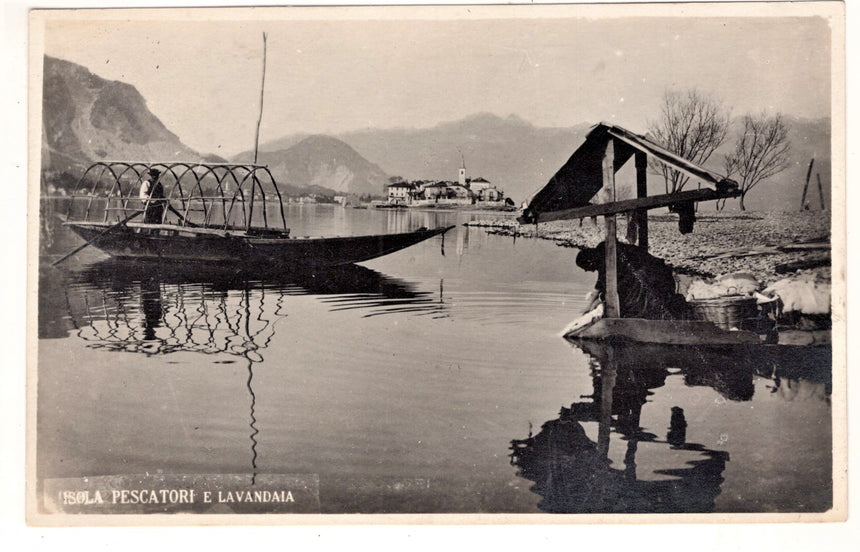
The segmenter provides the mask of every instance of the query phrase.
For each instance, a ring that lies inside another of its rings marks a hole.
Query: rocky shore
[[[678,273],[710,277],[737,272],[752,273],[761,284],[767,285],[792,275],[827,282],[831,280],[830,263],[830,213],[808,211],[787,213],[765,212],[710,212],[698,212],[694,232],[684,235],[679,232],[677,215],[649,215],[649,251],[673,266]],[[532,225],[521,225],[511,218],[469,222],[469,226],[485,227],[489,233],[554,240],[561,247],[593,247],[603,240],[604,223],[602,218],[570,221],[556,221]],[[618,237],[623,242],[627,231],[627,220],[625,216],[618,216]]]

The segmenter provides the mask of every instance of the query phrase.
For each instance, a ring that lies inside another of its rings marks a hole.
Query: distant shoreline
[[[352,206],[356,208],[363,208],[387,210],[401,210],[424,211],[470,211],[484,213],[506,213],[515,214],[519,210],[515,207],[507,206],[489,206],[485,207],[473,205],[429,205],[411,206],[407,205],[389,206],[380,206],[369,204],[364,204],[361,206]]]

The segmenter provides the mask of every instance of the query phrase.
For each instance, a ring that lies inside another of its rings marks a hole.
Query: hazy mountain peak
[[[358,155],[358,154],[354,152],[353,148],[346,143],[332,136],[323,134],[313,134],[304,138],[291,147],[320,147],[335,148],[339,150],[352,152]]]
[[[479,112],[465,117],[462,119],[439,124],[436,128],[464,128],[476,130],[481,129],[489,130],[493,129],[517,127],[533,128],[533,125],[515,114],[510,114],[505,118],[489,112]]]

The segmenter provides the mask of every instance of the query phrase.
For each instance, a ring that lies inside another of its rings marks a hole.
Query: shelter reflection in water
[[[668,407],[662,415],[667,423],[665,436],[648,431],[640,425],[643,409],[667,382],[667,377],[683,376],[686,386],[708,386],[728,401],[750,401],[755,392],[754,378],[763,377],[772,381],[765,387],[789,401],[798,395],[798,389],[808,397],[830,401],[830,347],[777,348],[750,350],[744,352],[650,345],[577,343],[590,357],[593,392],[559,411],[559,418],[545,422],[537,434],[511,441],[511,464],[517,467],[517,475],[534,482],[532,491],[543,497],[537,506],[544,511],[566,513],[686,513],[715,511],[715,499],[720,495],[730,451],[726,443],[720,443],[719,450],[687,441],[688,426],[702,419],[703,412],[686,412],[679,406]],[[637,473],[637,454],[641,443],[648,443],[647,455],[654,445],[670,450],[685,457],[684,464],[675,464],[647,473]],[[612,433],[625,443],[623,466],[613,466],[609,451]],[[585,430],[589,421],[598,423],[597,441],[592,440]]]

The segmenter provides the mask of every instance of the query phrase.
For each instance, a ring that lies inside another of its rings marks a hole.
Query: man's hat
[[[156,178],[161,174],[160,171],[154,168],[152,168],[148,170],[148,174],[151,176]]]

